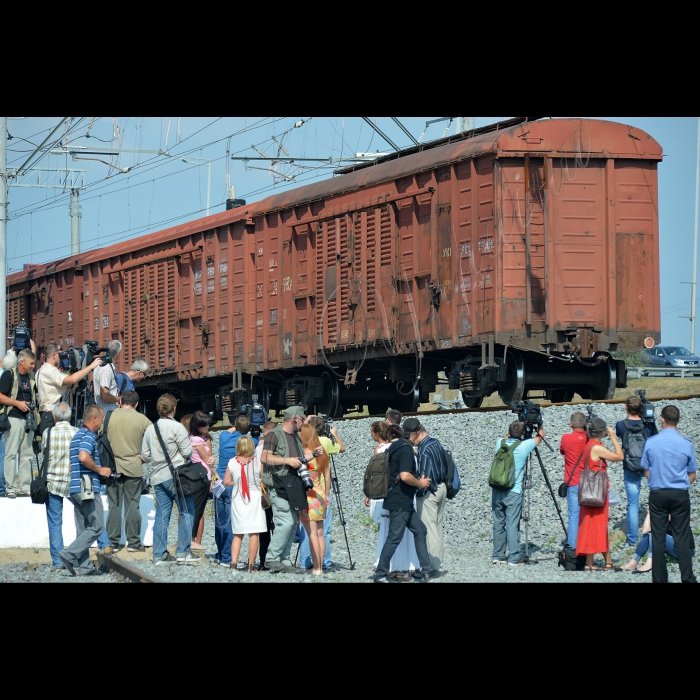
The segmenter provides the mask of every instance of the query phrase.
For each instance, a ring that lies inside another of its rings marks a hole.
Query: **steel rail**
[[[113,555],[105,554],[98,552],[97,559],[100,567],[105,569],[117,575],[128,582],[145,583],[162,583],[161,580],[145,572]]]

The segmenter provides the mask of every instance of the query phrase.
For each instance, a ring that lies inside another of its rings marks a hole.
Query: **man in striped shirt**
[[[66,403],[58,403],[51,408],[55,424],[42,434],[42,453],[46,453],[47,441],[49,446],[46,470],[48,497],[45,504],[46,508],[49,535],[50,553],[53,565],[61,569],[65,568],[58,555],[63,549],[62,527],[63,499],[69,497],[69,490],[71,477],[70,446],[73,436],[78,432],[76,428],[70,425],[71,409]]]
[[[70,498],[75,510],[76,540],[59,553],[60,560],[72,575],[93,576],[103,573],[95,568],[89,557],[89,547],[104,531],[104,516],[100,490],[99,476],[108,477],[112,473],[109,468],[101,466],[96,441],[96,434],[103,422],[104,412],[99,406],[89,406],[85,411],[82,428],[76,432],[70,443],[70,456],[71,472],[69,488]],[[81,484],[85,475],[92,480],[92,497],[83,499]]]

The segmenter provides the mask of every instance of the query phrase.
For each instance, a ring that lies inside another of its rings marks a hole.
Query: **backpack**
[[[447,490],[447,499],[451,500],[456,496],[459,491],[461,486],[461,482],[455,462],[451,452],[443,446],[443,449],[446,466],[445,478],[445,482]]]
[[[515,484],[515,469],[514,450],[521,444],[519,440],[510,446],[506,445],[506,439],[502,439],[501,445],[497,451],[493,460],[489,477],[489,486],[498,490],[510,490]]]
[[[646,439],[645,424],[641,421],[630,421],[626,419],[621,422],[625,425],[626,429],[622,439],[622,447],[624,456],[623,467],[634,473],[643,473],[644,469],[641,465],[641,459]]]
[[[96,438],[96,443],[101,465],[103,467],[108,467],[113,473],[116,472],[116,463],[111,445],[107,437],[107,430],[112,411],[108,412],[103,425],[102,431]],[[109,482],[109,477],[100,477],[100,483],[105,484]]]
[[[366,497],[377,500],[386,498],[389,491],[389,479],[390,469],[389,448],[378,454],[374,454],[370,459],[366,469],[363,481],[363,490]]]
[[[585,555],[576,556],[576,550],[569,545],[567,543],[558,555],[558,566],[562,567],[567,571],[580,571],[584,570],[585,563],[586,559]]]
[[[126,373],[122,372],[123,373],[115,374],[117,385],[117,389],[118,391],[117,396],[121,396],[121,395],[128,385],[128,381],[129,377]],[[122,380],[121,388],[119,381],[120,377]]]

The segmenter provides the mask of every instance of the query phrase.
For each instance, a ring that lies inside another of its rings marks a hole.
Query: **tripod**
[[[529,545],[530,498],[530,491],[532,487],[532,453],[536,455],[544,479],[549,491],[563,529],[565,537],[568,537],[567,529],[564,522],[562,511],[556,498],[554,493],[538,448],[538,446],[531,452],[525,465],[525,472],[523,478],[523,510],[521,519],[525,524],[525,554],[522,560],[524,564],[535,564],[538,562],[530,560]],[[543,437],[541,439],[551,452],[555,451]]]

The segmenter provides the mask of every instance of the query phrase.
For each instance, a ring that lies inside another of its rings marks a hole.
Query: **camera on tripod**
[[[16,348],[17,352],[31,348],[32,329],[29,329],[24,318],[22,318],[18,326],[13,329],[12,334],[11,347]]]
[[[99,347],[99,341],[85,340],[86,352],[86,365],[91,365],[97,356],[101,356],[102,366],[105,366],[112,363],[112,359],[111,354],[108,348]],[[100,355],[103,353],[107,353],[104,355]]]
[[[640,417],[645,424],[654,423],[655,417],[655,409],[653,405],[646,397],[646,391],[641,389],[635,391],[636,395],[639,396],[642,402]]]
[[[250,435],[255,438],[259,438],[262,431],[262,425],[268,421],[268,415],[265,409],[258,401],[258,394],[252,394],[252,404],[243,404],[240,408],[240,413],[248,416],[250,423]]]
[[[543,423],[542,413],[542,409],[540,405],[530,401],[511,401],[511,408],[512,412],[518,414],[518,421],[522,422],[525,426],[524,439],[532,439],[534,430],[535,433]]]

